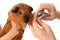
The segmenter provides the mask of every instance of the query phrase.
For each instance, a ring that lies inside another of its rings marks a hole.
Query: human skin
[[[33,21],[31,23],[29,23],[29,26],[31,30],[34,37],[36,37],[37,39],[39,39],[39,40],[56,40],[55,36],[54,35],[53,31],[51,29],[50,26],[43,22],[42,19],[37,18],[33,19]],[[38,24],[40,25],[38,26]],[[40,27],[42,27],[41,29]],[[39,27],[39,26],[41,26]]]
[[[56,38],[55,38],[54,33],[52,31],[49,25],[46,24],[44,22],[42,22],[42,19],[44,20],[52,20],[57,18],[57,19],[60,19],[60,12],[56,11],[55,6],[53,4],[46,4],[44,3],[40,5],[40,7],[38,9],[34,14],[35,16],[34,16],[33,21],[29,25],[31,30],[32,30],[32,32],[35,37],[38,38],[39,40],[56,40]],[[18,34],[18,31],[17,30],[15,30],[17,28],[13,29],[13,28],[7,33],[6,36],[5,35],[2,38],[0,38],[1,40],[9,40],[10,39],[11,40],[14,36]],[[51,15],[49,17],[42,18],[42,19],[36,18],[37,14],[42,10],[45,9],[49,10],[49,14]],[[39,24],[43,29],[40,29],[37,25]],[[15,31],[12,31],[12,30],[15,30]],[[10,33],[13,32],[13,34]],[[9,38],[6,38],[6,36]],[[15,34],[15,32],[17,33]],[[16,25],[15,25],[16,28]],[[8,36],[8,35],[10,35]],[[13,35],[13,37],[12,36]],[[32,24],[31,24],[32,23]],[[14,34],[14,35],[13,35]],[[5,38],[5,39],[4,39]]]
[[[60,19],[60,14],[59,14],[60,12],[56,11],[55,6],[53,4],[46,4],[46,3],[42,3],[36,12],[34,13],[33,20],[29,23],[29,26],[31,30],[34,37],[36,37],[37,39],[39,39],[39,40],[56,40],[56,38],[55,38],[54,34],[51,28],[50,28],[50,26],[43,22],[42,20],[53,20],[53,19]],[[47,9],[50,15],[50,16],[49,16],[42,18],[41,19],[37,17],[38,14],[39,13],[41,12],[41,10]],[[38,26],[38,24],[40,25]],[[41,29],[40,27],[42,27]],[[39,26],[41,26],[39,27]]]
[[[0,38],[0,40],[12,40],[14,36],[15,37],[19,32],[17,31],[18,29],[15,23],[14,22],[10,22],[12,23],[12,29],[6,34]]]
[[[38,9],[35,13],[36,15],[42,11],[40,10],[44,10],[44,9],[48,10],[48,12],[50,16],[44,17],[41,19],[46,20],[51,20],[56,19],[60,19],[60,12],[56,10],[55,6],[51,3],[50,4],[48,3],[41,3]]]

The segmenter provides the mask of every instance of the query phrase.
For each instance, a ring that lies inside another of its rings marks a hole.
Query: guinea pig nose
[[[29,22],[30,18],[30,16],[29,15],[25,15],[24,18],[24,22],[27,23]]]

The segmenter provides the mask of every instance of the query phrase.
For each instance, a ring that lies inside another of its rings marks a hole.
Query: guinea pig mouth
[[[30,16],[29,15],[25,15],[24,18],[24,22],[27,23],[29,22],[30,18]]]

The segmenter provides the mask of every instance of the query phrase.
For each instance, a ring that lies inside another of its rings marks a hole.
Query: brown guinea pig
[[[26,26],[29,21],[30,19],[31,21],[33,8],[26,4],[22,3],[19,4],[15,5],[9,12],[8,14],[8,18],[7,22],[4,27],[0,33],[0,37],[1,37],[7,33],[12,27],[11,22],[12,21],[16,24],[19,30],[17,31],[23,31],[21,32],[11,40],[21,40],[22,36],[24,32],[24,30]]]

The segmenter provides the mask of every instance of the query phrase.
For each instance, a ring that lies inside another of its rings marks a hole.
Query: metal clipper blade
[[[40,18],[44,17],[49,16],[49,14],[45,12],[44,11],[43,9],[42,11],[36,16]]]

